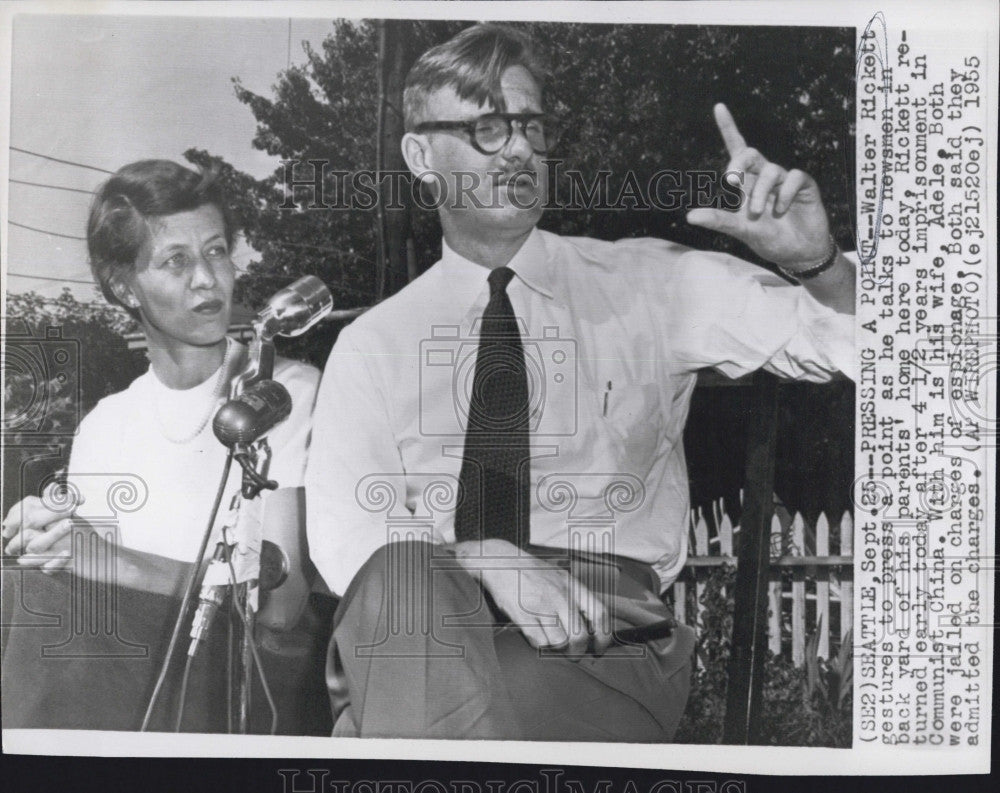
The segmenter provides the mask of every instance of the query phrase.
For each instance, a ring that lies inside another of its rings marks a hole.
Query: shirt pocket
[[[644,478],[652,466],[658,450],[663,433],[660,388],[658,382],[613,384],[600,395],[601,419],[617,452],[618,462],[625,473],[631,473]]]

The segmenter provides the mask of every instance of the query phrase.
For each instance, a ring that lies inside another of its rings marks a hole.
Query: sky
[[[332,29],[331,19],[283,19],[36,15],[21,15],[14,18],[12,47],[7,260],[8,292],[33,291],[52,298],[68,285],[78,299],[90,301],[96,298],[86,258],[84,237],[90,194],[109,174],[105,174],[137,159],[164,158],[184,163],[183,152],[190,147],[202,148],[258,178],[275,170],[279,161],[251,147],[256,123],[249,109],[235,98],[231,77],[238,77],[249,90],[269,96],[280,72],[289,64],[304,63],[303,40],[317,48]],[[246,247],[235,250],[237,267],[245,265],[251,253]],[[43,158],[39,154],[77,164],[70,165]]]

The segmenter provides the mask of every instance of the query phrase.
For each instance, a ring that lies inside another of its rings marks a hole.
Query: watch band
[[[791,271],[777,264],[777,266],[781,273],[787,277],[800,282],[811,279],[821,274],[832,267],[836,261],[839,254],[839,249],[832,235],[828,236],[828,249],[826,255],[818,263],[812,264],[799,271]]]

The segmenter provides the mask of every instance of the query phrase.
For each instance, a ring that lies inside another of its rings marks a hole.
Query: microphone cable
[[[227,717],[227,734],[233,734],[233,656],[235,644],[234,635],[234,627],[232,619],[227,620],[226,669],[226,684],[227,688],[226,693]]]
[[[264,668],[259,655],[252,629],[244,612],[236,602],[236,598],[234,596],[231,600],[231,609],[237,613],[243,625],[245,639],[249,644],[255,666],[271,712],[271,724],[270,735],[276,735],[278,722],[278,711],[269,686]],[[232,561],[231,545],[224,541],[225,560],[230,568],[231,581],[236,582],[236,573]],[[226,528],[223,527],[223,540],[225,541]]]
[[[199,575],[220,505],[223,498],[233,459],[233,453],[231,449],[226,458],[221,479],[201,542],[198,553],[187,579],[185,590],[165,656],[163,661],[140,728],[140,732],[147,731],[151,717],[165,681],[193,596],[198,584]]]
[[[181,729],[185,707],[188,682],[194,656],[189,655],[186,659],[184,668],[179,696],[180,702],[176,718],[174,731],[179,733]]]
[[[262,662],[260,658],[249,622],[244,612],[237,603],[236,596],[230,598],[230,609],[240,617],[244,630],[244,636],[249,645],[257,672],[271,713],[271,736],[277,733],[278,711],[269,686]],[[189,675],[194,656],[189,655],[186,660],[181,686],[179,707],[175,723],[175,732],[180,732],[186,703],[187,687]],[[236,572],[232,562],[232,553],[227,534],[227,527],[223,527],[223,545],[226,562],[229,568],[231,586],[236,586]],[[232,729],[232,700],[231,696],[232,662],[231,650],[232,634],[230,621],[230,651],[227,663],[227,679],[229,683],[227,723],[230,733]]]

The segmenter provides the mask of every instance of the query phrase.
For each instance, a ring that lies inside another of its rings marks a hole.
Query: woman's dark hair
[[[106,299],[125,308],[133,317],[139,318],[136,310],[124,305],[112,288],[112,284],[133,269],[141,249],[151,235],[148,220],[155,218],[192,210],[204,205],[212,205],[218,208],[223,218],[227,243],[231,248],[237,229],[235,217],[224,196],[216,171],[204,169],[198,172],[167,160],[143,160],[123,166],[97,190],[90,211],[87,228],[87,241],[91,270]]]

